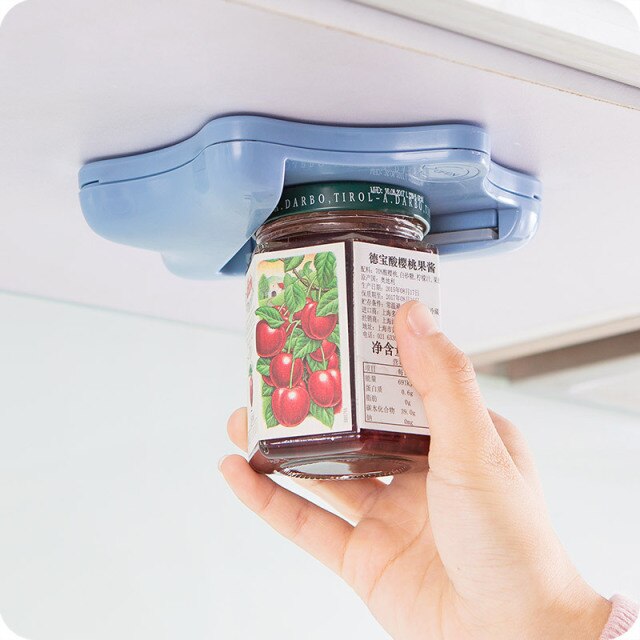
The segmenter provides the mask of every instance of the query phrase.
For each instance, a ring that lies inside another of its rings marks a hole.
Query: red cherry
[[[299,312],[300,316],[301,325],[303,330],[308,337],[315,339],[315,337],[312,333],[310,329],[309,322],[309,315],[312,309],[315,310],[318,304],[311,300],[307,299],[307,302],[301,311]]]
[[[311,399],[318,405],[322,407],[332,407],[339,403],[341,399],[340,374],[335,370],[315,371],[309,378],[308,386]]]
[[[280,425],[287,427],[294,427],[300,424],[309,413],[310,405],[310,399],[307,390],[302,386],[296,386],[292,388],[279,388],[275,390],[272,396],[272,409],[275,417]]]
[[[295,387],[301,381],[303,373],[303,364],[302,360],[298,358],[294,360],[292,354],[288,353],[280,353],[272,359],[270,366],[270,377],[276,387]],[[292,373],[292,366],[293,368],[293,376]]]
[[[275,387],[275,385],[269,376],[267,376],[263,374],[262,377],[264,381],[268,386]]]
[[[328,360],[327,369],[335,369],[339,370],[340,363],[339,356],[337,352],[334,352],[329,358]]]
[[[325,360],[329,360],[331,356],[335,353],[336,348],[335,344],[325,339],[319,348],[310,354],[311,358],[319,362],[323,361],[323,353]]]
[[[329,407],[332,405],[334,392],[334,382],[326,371],[317,371],[312,373],[308,382],[311,399],[318,405],[322,407]]]
[[[286,341],[286,333],[282,327],[276,328],[271,328],[265,320],[260,320],[256,326],[256,351],[260,357],[272,357],[281,351]]]
[[[337,323],[338,316],[335,314],[320,317],[316,315],[317,303],[313,301],[306,304],[301,313],[301,323],[303,330],[307,336],[313,339],[322,340],[326,338],[331,334]]]
[[[331,335],[337,324],[338,317],[337,314],[332,314],[327,316],[312,318],[312,327],[318,339],[323,339]]]
[[[329,368],[326,372],[330,375],[334,382],[334,391],[333,406],[342,405],[342,387],[341,376],[340,372],[338,368]]]
[[[303,309],[293,314],[293,320],[301,320],[302,316]],[[306,300],[305,305],[306,305],[313,302],[312,298],[307,297]]]

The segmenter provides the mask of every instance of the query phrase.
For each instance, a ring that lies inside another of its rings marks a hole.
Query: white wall
[[[483,388],[487,401],[495,410],[511,419],[524,432],[536,458],[549,508],[558,533],[578,566],[590,583],[604,595],[621,592],[640,598],[640,416],[561,402],[516,392],[494,381],[484,379]]]
[[[173,323],[14,296],[0,294],[0,614],[14,631],[31,640],[174,640],[181,637],[191,640],[299,637],[314,640],[332,637],[385,638],[357,598],[326,570],[281,539],[235,501],[219,476],[215,465],[220,455],[231,450],[225,435],[226,415],[244,400],[245,369],[242,337]],[[640,596],[640,518],[632,500],[640,487],[640,419],[523,396],[488,380],[484,391],[495,409],[513,418],[523,428],[536,452],[556,525],[584,573],[605,595],[617,590]],[[224,309],[223,301],[211,300],[211,304]]]

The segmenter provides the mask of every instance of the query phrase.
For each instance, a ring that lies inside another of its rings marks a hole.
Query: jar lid
[[[428,232],[430,225],[430,210],[422,194],[407,188],[389,184],[359,181],[335,181],[304,184],[285,187],[280,200],[270,217],[270,220],[296,214],[324,211],[352,210],[361,211],[373,211],[419,218],[425,225]]]

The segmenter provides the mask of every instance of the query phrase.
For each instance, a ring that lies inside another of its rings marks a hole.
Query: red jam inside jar
[[[247,334],[249,357],[249,451],[251,467],[262,473],[278,472],[299,478],[346,479],[392,475],[426,469],[429,446],[428,428],[420,398],[408,382],[401,367],[392,324],[397,308],[405,301],[419,298],[439,318],[439,266],[437,250],[425,241],[431,218],[423,195],[405,187],[369,182],[330,182],[286,187],[275,211],[256,233],[256,247],[247,276]]]

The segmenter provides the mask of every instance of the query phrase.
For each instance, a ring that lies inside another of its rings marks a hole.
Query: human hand
[[[244,458],[233,454],[221,460],[221,471],[238,498],[274,528],[334,570],[360,595],[379,622],[397,640],[597,640],[608,619],[611,605],[586,584],[571,563],[550,524],[536,471],[526,444],[513,424],[486,409],[469,359],[446,338],[423,305],[413,302],[403,305],[396,316],[395,328],[402,364],[409,379],[423,399],[431,434],[428,472],[400,475],[387,484],[374,478],[347,482],[299,480],[342,515],[338,516],[278,485],[271,478],[255,473]],[[231,416],[228,427],[232,442],[246,449],[246,410],[240,409]]]

